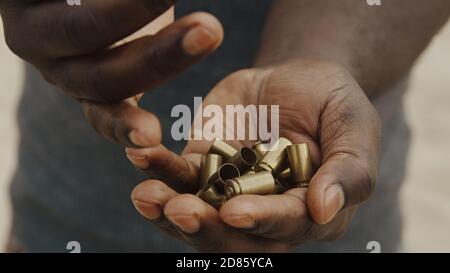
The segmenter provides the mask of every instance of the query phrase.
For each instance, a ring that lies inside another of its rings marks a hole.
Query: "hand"
[[[280,105],[280,134],[295,143],[309,143],[314,165],[319,168],[311,182],[309,189],[299,188],[292,189],[283,194],[262,196],[244,195],[232,198],[218,211],[195,196],[187,193],[194,193],[198,188],[197,183],[198,161],[200,154],[208,152],[210,141],[190,141],[182,156],[175,155],[160,145],[145,149],[127,149],[128,155],[135,165],[160,180],[149,180],[137,186],[132,195],[132,199],[139,212],[167,232],[186,241],[201,251],[285,251],[309,241],[335,240],[344,234],[358,205],[368,198],[374,187],[376,178],[379,143],[380,125],[377,113],[359,86],[345,70],[335,65],[316,61],[299,61],[274,67],[245,70],[231,75],[216,86],[204,101],[205,105],[216,104],[221,106],[243,104]],[[251,143],[234,141],[229,143],[237,147]]]
[[[147,128],[158,127],[157,120],[152,115],[137,107],[137,102],[142,96],[141,92],[156,87],[189,67],[217,48],[221,42],[223,35],[220,23],[213,16],[203,13],[195,13],[182,18],[155,34],[142,37],[121,45],[116,44],[147,25],[170,8],[175,1],[169,0],[108,0],[82,1],[82,6],[69,6],[66,1],[34,0],[0,0],[0,10],[4,24],[6,41],[12,51],[35,66],[43,75],[46,80],[58,87],[71,97],[81,101],[88,119],[95,129],[108,138],[129,146],[145,146],[149,144],[147,136],[152,134]],[[159,138],[152,135],[151,140]]]

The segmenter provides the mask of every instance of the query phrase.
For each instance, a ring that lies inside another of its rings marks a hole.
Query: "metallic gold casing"
[[[265,143],[266,142],[261,141],[258,141],[252,146],[252,150],[254,150],[258,156],[259,160],[260,160],[265,156],[268,151],[263,147]]]
[[[275,179],[275,188],[273,194],[281,194],[292,188],[292,186],[288,183],[285,181],[279,179]]]
[[[222,156],[225,160],[230,158],[234,156],[238,151],[233,147],[225,142],[221,140],[215,139],[208,153],[217,154]]]
[[[232,179],[227,180],[225,183],[225,195],[229,198],[239,195],[244,194],[255,194],[259,195],[272,194],[275,189],[275,180],[270,172],[263,171],[253,174],[247,175]]]
[[[218,170],[210,179],[208,183],[209,187],[213,186],[217,187],[216,188],[219,192],[223,192],[224,190],[224,184],[226,180],[235,178],[240,176],[240,172],[238,168],[234,165],[229,163],[224,163],[226,164],[221,165]]]
[[[286,147],[292,144],[292,142],[285,138],[280,137],[274,146],[274,150],[268,151],[257,166],[255,171],[260,171],[264,170],[272,173],[272,175],[277,176],[281,171],[287,167],[287,162]]]
[[[313,169],[312,164],[309,147],[307,143],[302,144],[297,144],[287,147],[286,152],[287,150],[288,159],[292,177],[292,179],[298,187],[303,187],[308,186],[309,182],[313,176]]]
[[[253,168],[249,170],[244,173],[243,175],[249,175],[254,174],[257,172],[253,169],[255,168]]]
[[[253,167],[257,165],[258,161],[258,157],[257,153],[250,148],[246,147],[242,147],[234,156],[227,160],[227,163],[233,164],[234,165],[238,168],[241,173],[243,173],[249,170]]]
[[[275,193],[280,194],[288,190],[294,186],[295,184],[292,180],[290,169],[291,168],[287,168],[279,174],[276,178],[276,183],[277,181]]]
[[[207,187],[208,183],[208,182],[212,176],[216,173],[222,164],[222,156],[215,154],[205,154],[207,155],[202,155],[201,159],[200,172],[200,189]]]
[[[214,186],[213,186],[206,189],[200,190],[197,194],[197,196],[201,198],[204,201],[211,205],[217,209],[221,207],[224,202],[226,201],[226,197],[224,194],[220,194]]]
[[[277,178],[284,181],[289,182],[287,183],[292,184],[291,179],[292,181],[292,178],[290,168],[288,168],[286,169],[279,174]]]

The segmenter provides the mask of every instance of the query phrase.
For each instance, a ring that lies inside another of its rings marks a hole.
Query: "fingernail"
[[[129,139],[134,145],[142,147],[146,147],[147,146],[147,142],[145,138],[144,138],[142,134],[135,130],[134,130],[130,132],[128,136]]]
[[[335,184],[334,184],[326,188],[325,195],[325,196],[323,205],[325,222],[321,224],[326,224],[333,220],[334,218],[343,207],[345,202],[345,197],[344,193],[342,189],[339,185]]]
[[[159,204],[147,202],[143,202],[138,200],[133,200],[134,205],[135,207],[139,212],[141,214],[146,218],[153,221],[159,219],[161,216],[161,207]]]
[[[231,216],[227,217],[224,219],[226,223],[236,228],[247,229],[249,229],[254,228],[256,223],[255,222],[253,218],[248,215],[240,215],[238,216]]]
[[[200,227],[200,223],[197,217],[193,215],[175,215],[169,216],[165,216],[174,224],[184,232],[189,234],[193,234],[199,231]]]
[[[188,31],[183,40],[182,44],[184,49],[188,54],[193,55],[198,55],[212,48],[217,42],[217,36],[213,32],[206,28],[202,26],[198,26]]]
[[[129,160],[137,167],[141,169],[147,169],[148,167],[148,158],[145,156],[140,156],[127,153],[126,155]]]

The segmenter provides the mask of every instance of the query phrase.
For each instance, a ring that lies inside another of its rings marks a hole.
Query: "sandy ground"
[[[413,132],[413,145],[408,164],[408,179],[402,195],[402,204],[405,214],[404,251],[421,251],[428,252],[433,251],[450,252],[450,188],[450,165],[449,161],[450,143],[450,49],[450,23],[446,28],[436,37],[432,45],[422,57],[414,71],[412,84],[407,100],[407,113]],[[5,243],[10,222],[10,212],[8,200],[8,184],[16,162],[16,154],[18,135],[15,120],[15,112],[21,85],[22,69],[20,61],[9,52],[1,36],[0,41],[0,151],[0,217],[0,246]],[[2,32],[0,22],[0,33]]]

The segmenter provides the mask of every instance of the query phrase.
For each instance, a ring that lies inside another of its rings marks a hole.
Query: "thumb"
[[[374,190],[377,173],[381,125],[376,111],[362,91],[356,84],[347,84],[331,93],[325,102],[320,117],[320,143],[323,161],[322,165],[311,181],[307,196],[307,205],[312,218],[319,224],[326,224],[333,220],[342,209],[357,205],[365,201]]]
[[[364,202],[371,194],[375,186],[375,175],[371,173],[361,160],[349,154],[337,154],[324,163],[312,180],[307,195],[307,203],[310,214],[316,223],[321,224],[326,224],[332,221],[341,210]]]

